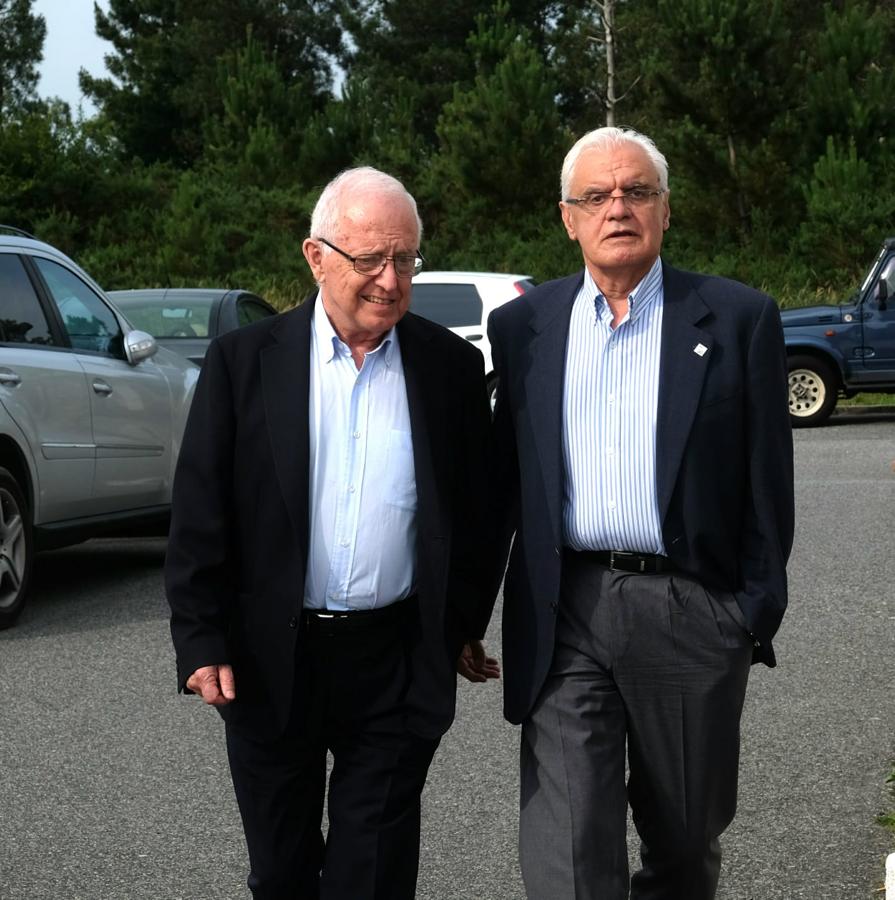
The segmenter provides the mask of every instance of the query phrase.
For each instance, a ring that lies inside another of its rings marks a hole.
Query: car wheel
[[[33,539],[30,512],[19,485],[13,475],[6,469],[0,467],[0,630],[12,626],[24,608],[33,560]]]
[[[497,376],[492,375],[487,380],[487,391],[492,414],[493,414],[496,402],[498,382]]]
[[[831,414],[836,404],[838,391],[838,380],[831,366],[822,360],[809,356],[791,356],[788,361],[789,381],[789,411],[793,427],[809,427],[822,424]]]

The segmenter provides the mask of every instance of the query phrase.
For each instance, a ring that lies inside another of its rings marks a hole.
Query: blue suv
[[[839,396],[850,397],[860,392],[895,392],[895,250],[895,238],[888,238],[859,288],[846,303],[836,306],[818,306],[781,311],[789,369],[789,408],[793,427],[819,426],[831,415]]]

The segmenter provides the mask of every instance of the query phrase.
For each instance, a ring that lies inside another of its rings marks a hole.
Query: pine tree
[[[43,57],[43,46],[46,34],[46,24],[43,16],[32,13],[33,0],[0,0],[0,117],[6,117],[11,111],[21,108],[25,102],[34,98],[39,75],[37,68]]]
[[[200,158],[203,148],[203,120],[222,111],[222,100],[218,88],[218,61],[244,46],[249,34],[274,59],[286,86],[299,85],[313,106],[322,106],[328,95],[331,78],[326,53],[339,40],[335,24],[312,0],[110,0],[108,14],[95,6],[96,33],[114,46],[106,64],[114,79],[94,77],[82,70],[80,80],[83,92],[95,100],[103,116],[110,122],[126,153],[148,161],[167,159],[186,166]]]

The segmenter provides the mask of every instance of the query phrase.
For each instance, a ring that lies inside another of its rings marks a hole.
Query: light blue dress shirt
[[[367,353],[359,371],[347,345],[338,338],[319,298],[312,319],[309,404],[310,448],[310,544],[304,595],[304,608],[343,610],[364,610],[381,607],[407,597],[414,589],[417,495],[406,387],[398,337],[393,327],[374,351]]]
[[[573,305],[566,357],[563,442],[564,466],[563,528],[565,545],[577,550],[620,550],[664,554],[656,486],[656,432],[663,309],[662,266],[659,258],[629,296],[629,311],[613,331],[611,309],[588,271]]]

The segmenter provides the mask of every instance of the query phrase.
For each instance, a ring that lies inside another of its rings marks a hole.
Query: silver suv
[[[35,552],[110,534],[164,533],[169,512],[174,463],[200,368],[158,345],[149,334],[133,329],[85,272],[58,250],[10,227],[0,226],[7,234],[0,235],[0,629],[12,625],[24,607]]]

